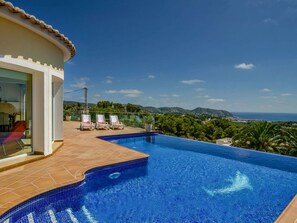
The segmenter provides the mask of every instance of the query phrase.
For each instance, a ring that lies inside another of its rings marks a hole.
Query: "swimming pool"
[[[83,182],[46,193],[28,201],[0,217],[0,223],[8,218],[10,222],[28,222],[32,219],[36,222],[171,222],[273,222],[297,192],[297,159],[294,158],[223,146],[156,134],[140,134],[136,135],[103,137],[101,138],[151,155],[148,160],[140,160],[93,170],[88,172]]]

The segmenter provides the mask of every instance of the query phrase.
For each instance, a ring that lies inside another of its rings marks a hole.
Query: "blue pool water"
[[[149,159],[93,170],[88,173],[84,182],[47,193],[29,201],[13,210],[0,218],[0,222],[8,219],[12,222],[29,222],[29,218],[36,222],[172,222],[273,222],[294,196],[297,192],[297,159],[254,151],[222,146],[155,134],[146,136],[132,137],[103,137],[107,140],[149,154]]]

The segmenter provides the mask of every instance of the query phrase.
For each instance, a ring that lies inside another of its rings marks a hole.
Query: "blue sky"
[[[289,112],[296,113],[297,109],[297,1],[293,0],[168,0],[105,0],[77,1],[73,0],[53,1],[26,0],[28,1],[12,0],[13,4],[51,25],[67,36],[76,46],[77,54],[73,59],[65,64],[65,92],[88,86],[89,92],[89,101],[108,100],[124,103],[128,102],[150,106],[177,106],[185,108],[206,107],[236,111],[259,112]],[[65,100],[83,100],[83,92],[65,94]]]

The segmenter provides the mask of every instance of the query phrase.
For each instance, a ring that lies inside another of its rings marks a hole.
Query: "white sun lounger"
[[[109,125],[105,120],[105,116],[103,115],[98,114],[100,115],[96,115],[96,119],[95,128],[98,129],[109,129]]]
[[[94,125],[91,121],[91,116],[88,114],[82,114],[81,117],[80,130],[88,129],[90,130],[94,130]]]
[[[119,120],[117,115],[110,115],[110,128],[115,129],[124,129],[125,125],[121,122]]]

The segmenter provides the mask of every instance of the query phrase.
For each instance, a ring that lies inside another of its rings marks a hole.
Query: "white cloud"
[[[176,94],[172,94],[172,97],[180,97],[180,95]]]
[[[160,94],[160,97],[168,97],[168,95],[166,94]]]
[[[195,97],[199,98],[209,98],[211,96],[207,95],[200,95]]]
[[[106,77],[105,83],[109,84],[113,83],[112,79],[114,78],[111,76],[106,76],[105,79]]]
[[[110,94],[114,94],[119,92],[115,90],[107,90],[109,91],[105,91],[105,93]]]
[[[90,79],[87,77],[82,77],[80,78],[75,80],[74,83],[69,86],[73,87],[78,88],[83,88],[87,87],[87,81]]]
[[[157,76],[153,75],[148,75],[147,77],[150,79],[153,79]]]
[[[195,91],[200,92],[207,90],[204,88],[198,88],[196,89],[195,90]]]
[[[267,18],[263,20],[263,23],[268,24],[275,25],[279,24],[278,23],[275,19]]]
[[[259,91],[264,92],[271,92],[271,90],[267,88],[263,88],[265,89],[262,89]]]
[[[131,97],[132,98],[141,96],[139,95],[141,94],[136,94],[130,93],[132,94],[125,94],[126,97]]]
[[[154,98],[151,96],[146,97],[150,100],[152,100]]]
[[[127,97],[137,97],[141,95],[142,93],[143,95],[143,92],[139,90],[133,89],[125,89],[121,90],[111,90],[105,91],[105,93],[110,94],[122,94]]]
[[[73,65],[74,65],[74,62],[72,60],[68,60],[66,63],[66,64]]]
[[[253,69],[253,68],[256,66],[252,64],[240,63],[242,64],[238,64],[234,65],[234,68],[238,69],[249,70]]]
[[[290,93],[283,93],[279,95],[286,97],[287,96],[292,96],[294,94]]]
[[[63,89],[64,93],[69,93],[73,91],[74,90],[68,89],[64,89],[64,91]]]
[[[209,98],[211,99],[207,99],[207,101],[212,103],[223,102],[226,100],[222,99],[217,98],[219,99],[213,98]]]
[[[267,99],[277,99],[279,97],[273,96],[263,96],[260,98]]]
[[[205,81],[197,79],[192,79],[194,80],[184,80],[180,81],[181,83],[191,85],[198,83],[202,83]]]
[[[100,96],[102,95],[98,94],[93,95],[96,97],[102,97]]]
[[[129,90],[131,89],[126,89],[128,90],[120,90],[119,92],[123,94],[142,94],[143,92],[139,90],[133,89]]]

